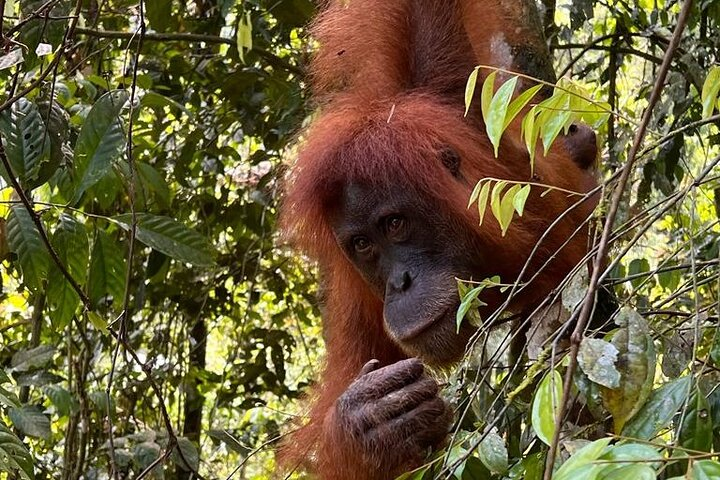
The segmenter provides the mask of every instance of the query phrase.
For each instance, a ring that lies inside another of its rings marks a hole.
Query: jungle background
[[[275,444],[302,420],[304,395],[321,369],[323,352],[315,269],[284,243],[276,227],[283,180],[301,132],[313,115],[304,76],[313,45],[304,28],[316,9],[311,0],[0,0],[0,161],[0,260],[0,479],[207,478],[260,479],[276,476]],[[615,113],[599,126],[606,200],[597,211],[601,226],[622,171],[628,172],[608,245],[611,271],[602,284],[614,290],[622,309],[613,342],[619,383],[612,368],[599,373],[583,366],[613,357],[607,341],[577,351],[574,393],[601,424],[613,413],[616,433],[588,456],[593,427],[565,422],[558,466],[575,452],[576,470],[557,471],[556,478],[686,477],[720,478],[714,455],[720,446],[720,342],[718,338],[720,233],[720,105],[720,1],[696,0],[683,20],[681,1],[543,0],[540,13],[559,76],[573,81]],[[519,412],[525,421],[476,422],[467,436],[455,435],[445,454],[446,473],[459,478],[541,478],[549,443],[554,443],[556,404],[548,399],[548,379],[566,370],[568,359],[553,363],[545,356],[527,363],[529,383],[516,382],[496,361],[488,376],[470,377],[465,365],[448,376],[448,384],[466,392],[463,400],[480,411]],[[680,23],[679,41],[651,114],[642,122],[661,65]],[[626,436],[638,440],[608,460],[615,470],[600,470],[589,463],[620,448]],[[563,303],[570,311],[579,304],[570,291]],[[643,122],[648,132],[635,138]]]

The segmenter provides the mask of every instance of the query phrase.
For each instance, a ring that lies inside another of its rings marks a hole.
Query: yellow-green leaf
[[[497,74],[498,73],[494,71],[487,77],[483,83],[483,86],[481,94],[481,107],[483,118],[487,116],[489,111],[494,92],[494,88],[495,80]]]
[[[500,195],[508,183],[504,181],[498,181],[495,185],[492,191],[491,196],[490,202],[491,206],[491,210],[494,216],[499,222],[501,217],[501,200]]]
[[[546,444],[550,446],[555,432],[555,420],[558,414],[562,400],[563,386],[563,381],[561,376],[555,369],[546,375],[540,383],[536,392],[532,407],[532,414],[531,418],[532,426],[538,438]]]
[[[467,116],[469,109],[471,105],[474,94],[479,73],[479,67],[475,67],[469,76],[466,86],[465,93],[465,116]]]
[[[482,225],[487,207],[488,199],[490,191],[490,182],[489,181],[485,182],[481,182],[484,183],[480,192],[477,205],[478,205],[479,221],[479,225]]]
[[[506,125],[505,122],[508,112],[508,108],[517,83],[517,77],[513,77],[502,85],[492,99],[487,113],[483,111],[487,134],[494,148],[494,153],[496,157],[498,156],[500,141]]]
[[[505,130],[518,114],[534,97],[542,87],[542,85],[537,85],[525,91],[512,101],[508,108],[504,126]]]
[[[713,66],[710,70],[703,86],[701,97],[703,108],[702,118],[706,118],[712,115],[715,103],[718,99],[718,94],[720,91],[720,66]]]
[[[518,215],[522,217],[524,210],[525,204],[530,193],[531,189],[531,185],[525,185],[518,191],[514,197],[513,203],[515,210],[518,214]]]
[[[500,207],[500,218],[498,219],[501,226],[502,234],[504,237],[510,225],[515,211],[514,206],[514,202],[515,196],[522,186],[516,184],[511,186],[504,195]]]

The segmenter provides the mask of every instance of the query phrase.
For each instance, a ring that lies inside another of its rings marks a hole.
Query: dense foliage
[[[3,52],[0,58],[0,260],[0,479],[63,478],[269,478],[276,468],[273,444],[302,420],[302,396],[320,367],[322,350],[315,271],[286,247],[276,228],[283,177],[299,133],[312,112],[303,83],[306,61],[313,47],[302,29],[315,10],[311,0],[1,0]],[[720,478],[716,454],[720,446],[720,235],[720,104],[720,2],[696,0],[685,23],[680,11],[688,2],[667,1],[543,0],[544,23],[565,91],[596,99],[577,102],[559,92],[558,111],[607,105],[613,113],[599,120],[605,200],[597,210],[598,244],[605,219],[615,220],[604,245],[610,252],[600,290],[613,292],[620,307],[604,316],[610,326],[565,357],[567,341],[528,341],[526,354],[508,353],[512,331],[505,327],[479,329],[477,349],[455,370],[447,373],[447,396],[457,407],[459,422],[448,448],[412,478],[431,473],[460,478],[542,478],[549,448],[558,447],[555,478]],[[489,188],[483,199],[501,223],[513,222],[531,187]],[[564,287],[557,317],[582,319],[583,297],[593,283],[582,270]],[[546,338],[564,328],[541,319],[532,326]],[[481,291],[469,290],[461,309],[467,314]],[[673,57],[666,80],[658,76],[668,48]],[[543,119],[561,128],[579,113]],[[572,396],[561,410],[563,380]],[[550,127],[538,132],[540,142],[553,135]],[[489,280],[482,288],[507,288]],[[572,387],[562,377],[570,370]]]

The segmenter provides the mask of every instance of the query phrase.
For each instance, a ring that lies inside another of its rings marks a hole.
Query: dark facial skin
[[[385,330],[406,353],[422,358],[425,362],[434,365],[443,365],[459,359],[473,330],[468,325],[456,333],[455,316],[458,307],[457,278],[470,279],[480,272],[478,249],[469,233],[462,231],[461,223],[437,214],[438,206],[422,201],[422,195],[397,185],[386,192],[363,185],[351,185],[346,188],[340,207],[333,217],[333,226],[338,243],[366,281],[384,301]]]
[[[456,278],[470,278],[479,265],[478,250],[469,232],[462,232],[461,222],[454,222],[448,215],[438,215],[438,206],[422,200],[423,196],[408,187],[395,186],[385,191],[356,183],[347,187],[332,220],[337,241],[355,267],[384,303],[384,319],[386,332],[408,355],[418,357],[383,366],[376,361],[368,362],[356,379],[338,399],[326,425],[326,434],[336,438],[342,436],[354,452],[361,452],[368,471],[377,472],[377,479],[393,478],[409,467],[421,465],[429,449],[441,445],[447,436],[453,417],[452,410],[439,395],[437,382],[425,373],[422,361],[434,365],[445,365],[460,358],[473,331],[470,325],[464,324],[460,332],[456,331],[455,316],[459,303]],[[441,160],[450,175],[457,176],[459,159],[450,153],[443,153]]]

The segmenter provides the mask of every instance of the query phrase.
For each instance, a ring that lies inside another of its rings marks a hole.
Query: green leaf
[[[547,154],[551,146],[557,137],[567,124],[572,116],[572,112],[570,109],[570,95],[564,92],[554,94],[554,96],[538,105],[541,112],[536,120],[540,125],[540,134],[542,139],[544,150],[544,154]]]
[[[88,321],[92,324],[95,329],[104,334],[108,334],[108,325],[104,318],[98,314],[88,310],[87,315]]]
[[[176,260],[198,266],[210,266],[214,265],[213,252],[206,239],[202,235],[171,218],[144,213],[139,213],[137,217],[137,239],[144,244],[161,252]],[[133,217],[129,214],[116,216],[112,220],[128,231]]]
[[[707,118],[711,116],[714,109],[715,103],[718,99],[718,94],[720,91],[720,66],[713,66],[710,70],[703,85],[701,97],[703,108],[702,118]]]
[[[556,370],[552,370],[541,381],[535,394],[532,406],[532,417],[531,415],[532,426],[538,438],[546,444],[550,446],[555,432],[555,421],[559,411],[562,400],[563,390],[563,381],[561,375]]]
[[[506,129],[509,125],[520,112],[534,97],[542,87],[542,85],[537,85],[526,90],[512,101],[508,108],[503,129]]]
[[[595,463],[605,451],[611,440],[610,438],[602,438],[591,443],[583,447],[572,455],[557,471],[553,476],[553,480],[571,480],[594,479],[598,472],[604,468],[604,464]]]
[[[494,216],[499,222],[502,215],[501,210],[501,194],[504,189],[507,185],[507,181],[498,181],[493,188],[490,198],[491,210]]]
[[[236,36],[236,44],[240,59],[243,63],[245,62],[244,57],[245,52],[249,51],[253,48],[252,29],[252,23],[250,15],[250,12],[246,12],[244,19],[241,16],[238,24]]]
[[[483,83],[483,86],[481,94],[481,110],[484,119],[489,115],[489,112],[494,93],[494,89],[495,81],[497,75],[497,71],[493,71],[485,80]]]
[[[129,97],[128,93],[124,90],[115,90],[105,94],[93,105],[84,122],[76,143],[74,161],[75,192],[72,203],[77,203],[84,192],[107,174],[111,169],[114,161],[120,158],[126,144],[126,134],[120,114],[125,107]]]
[[[23,205],[12,205],[10,211],[7,222],[7,231],[8,245],[11,251],[17,254],[24,283],[33,291],[41,290],[43,281],[47,278],[49,263],[49,255],[37,229],[30,215]]]
[[[531,172],[534,171],[534,163],[536,151],[537,141],[539,137],[540,129],[540,125],[535,121],[538,114],[538,110],[537,106],[533,106],[523,119],[522,124],[522,136],[525,141],[526,147],[530,156],[531,166]]]
[[[460,328],[462,322],[465,317],[480,293],[485,289],[485,285],[481,285],[470,290],[467,294],[463,296],[461,303],[456,314],[456,322],[457,332],[459,332]],[[485,303],[479,302],[483,305]]]
[[[152,192],[154,195],[159,207],[165,210],[170,208],[170,191],[168,185],[163,177],[156,169],[149,165],[144,163],[139,162],[136,164],[137,168],[138,176],[144,188]]]
[[[619,387],[620,383],[620,373],[615,366],[617,362],[618,350],[614,345],[601,339],[591,338],[584,338],[580,346],[578,357],[578,363],[582,370],[588,377],[593,382],[611,389]]]
[[[713,438],[713,427],[711,409],[705,396],[700,390],[696,389],[690,401],[682,422],[682,426],[679,437],[680,445],[687,449],[699,452],[709,452],[712,450]]]
[[[467,116],[473,99],[479,73],[479,67],[475,67],[469,76],[466,84],[465,93],[465,111],[464,115]]]
[[[516,193],[513,199],[513,205],[515,210],[521,218],[522,217],[527,199],[531,191],[531,185],[525,185]]]
[[[500,218],[498,219],[501,227],[503,237],[504,237],[512,221],[515,210],[514,204],[515,202],[515,197],[521,186],[518,184],[513,184],[504,195],[500,205]]]
[[[97,305],[104,297],[109,296],[116,302],[122,303],[125,287],[125,266],[126,262],[124,246],[109,236],[106,232],[101,230],[97,232],[92,251],[90,263],[88,285],[88,294],[93,304]]]
[[[653,469],[646,465],[640,464],[635,464],[633,465],[628,465],[617,468],[608,469],[608,467],[601,471],[598,477],[598,480],[625,480],[629,479],[636,480],[656,480],[657,476],[656,472]]]
[[[653,469],[662,465],[663,457],[656,449],[648,445],[632,443],[613,445],[607,449],[605,453],[601,456],[601,460],[608,462],[598,476],[598,480],[623,480],[639,476],[639,478],[650,478],[655,479],[655,474]],[[641,469],[636,471],[634,467],[644,467],[645,470]],[[653,477],[647,477],[648,471],[652,473]]]
[[[81,285],[85,283],[87,274],[89,251],[89,245],[87,235],[84,226],[71,215],[62,214],[57,228],[52,238],[52,243],[60,260],[74,280]],[[53,263],[50,267],[47,292],[49,304],[53,311],[52,318],[54,327],[61,329],[68,325],[80,304],[79,296],[57,266]]]
[[[17,478],[21,480],[35,480],[34,474],[33,461],[31,454],[22,442],[4,425],[0,422],[0,472],[4,472],[9,473],[10,478]]]
[[[21,97],[11,107],[0,114],[0,132],[3,138],[6,155],[15,175],[24,187],[32,186],[40,171],[41,165],[49,159],[50,142],[46,127],[41,115],[36,105],[25,98]],[[3,166],[0,166],[0,173],[10,185],[10,176]]]
[[[0,406],[13,407],[17,408],[21,406],[20,401],[16,394],[8,390],[3,387],[0,387]]]
[[[50,345],[41,345],[31,349],[18,351],[18,352],[14,354],[11,360],[11,365],[14,371],[19,372],[25,372],[39,368],[44,366],[51,362],[56,352],[55,347]]]
[[[630,264],[628,268],[628,276],[632,276],[639,275],[649,272],[650,268],[650,265],[647,259],[634,259]],[[643,276],[639,276],[638,278],[634,278],[631,282],[633,288],[638,288],[647,279]]]
[[[648,401],[635,417],[626,424],[622,432],[624,436],[646,440],[652,439],[662,430],[667,427],[676,413],[683,405],[692,385],[692,377],[686,376],[669,382],[652,392]]]
[[[71,393],[67,390],[57,385],[45,385],[42,389],[45,394],[50,400],[57,410],[58,414],[61,416],[68,416],[79,408],[79,405]]]
[[[36,407],[21,407],[19,408],[10,408],[8,411],[8,416],[15,427],[24,434],[32,437],[47,440],[51,439],[50,419],[45,415]]]
[[[177,437],[178,443],[177,449],[173,453],[173,460],[177,466],[184,470],[187,470],[186,461],[194,472],[199,469],[199,454],[197,448],[193,442],[184,437]],[[178,454],[178,450],[182,453],[182,457]]]
[[[490,191],[490,181],[486,182],[483,182],[483,185],[479,195],[478,201],[479,225],[482,225],[485,215],[487,208],[488,199]]]
[[[503,475],[507,472],[509,467],[508,452],[503,439],[498,433],[497,428],[493,428],[485,437],[479,445],[478,455],[483,464],[492,472]]]
[[[712,460],[699,460],[701,461],[694,462],[692,468],[692,480],[716,480],[720,479],[720,463]]]
[[[515,89],[517,82],[517,77],[512,77],[500,87],[492,99],[487,113],[484,112],[484,117],[487,134],[494,148],[494,152],[496,159],[498,156],[501,137],[506,127],[505,121],[508,111],[508,107]]]

